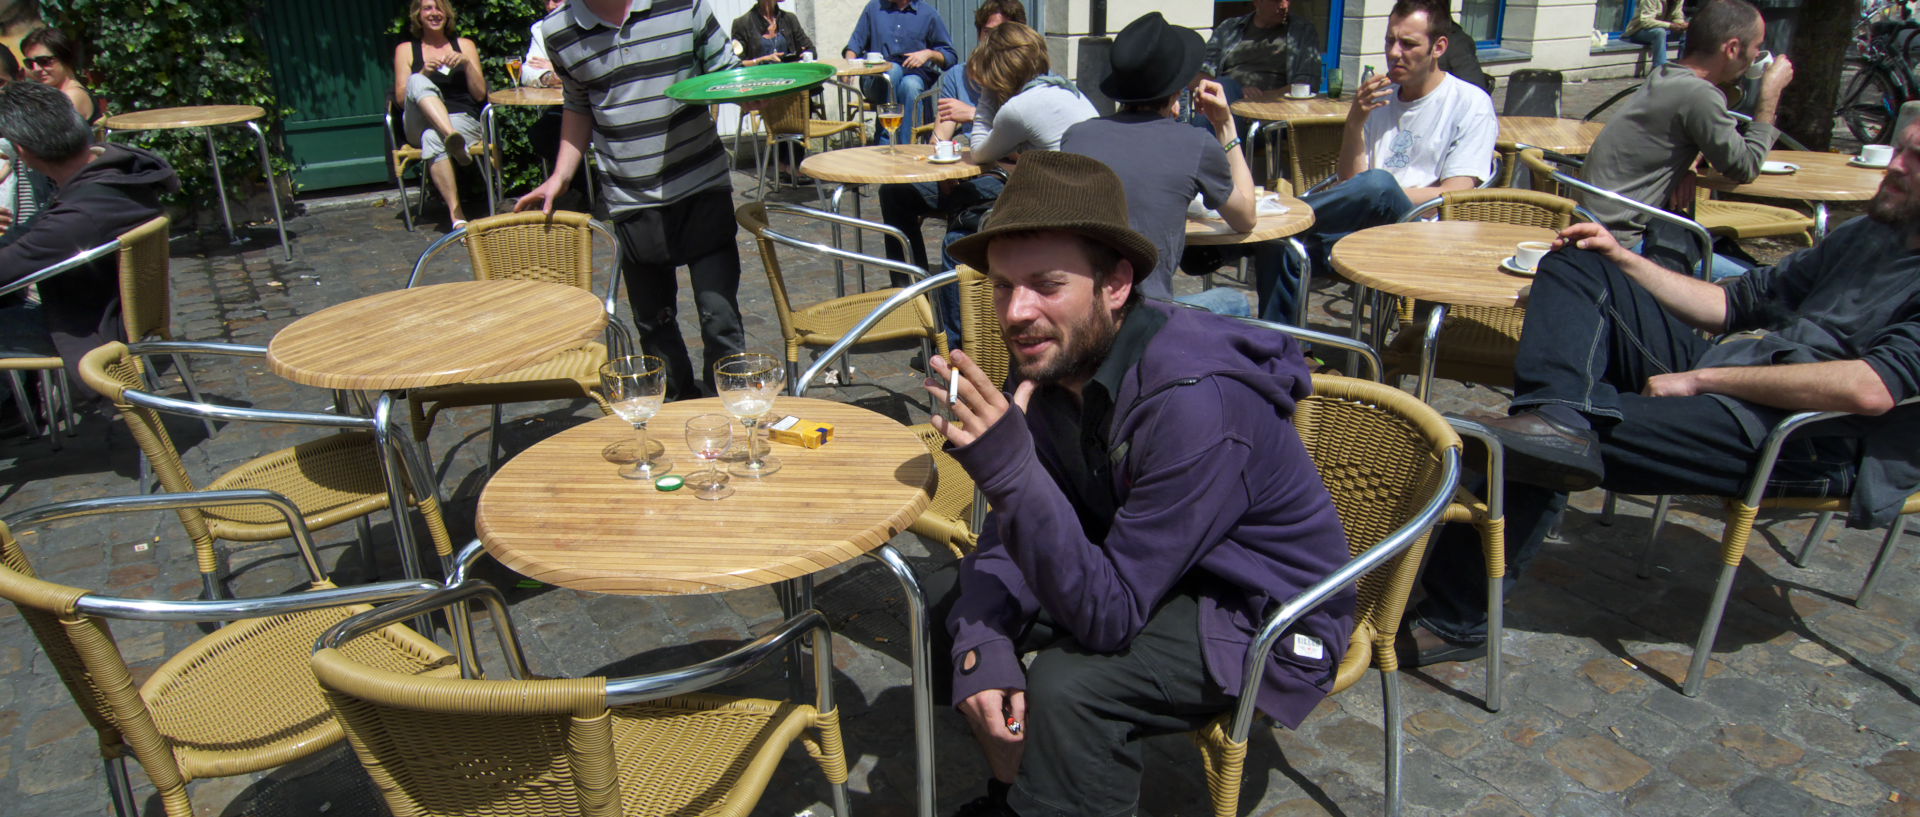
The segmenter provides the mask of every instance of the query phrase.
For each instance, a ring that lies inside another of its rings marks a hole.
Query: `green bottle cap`
[[[683,486],[685,481],[681,476],[673,475],[668,475],[656,479],[654,483],[656,490],[666,492],[677,490]]]

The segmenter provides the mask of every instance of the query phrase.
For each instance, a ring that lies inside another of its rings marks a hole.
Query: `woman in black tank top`
[[[472,40],[451,34],[457,17],[450,0],[412,0],[408,15],[414,39],[397,45],[394,54],[395,79],[394,98],[402,104],[408,141],[421,148],[431,178],[448,205],[451,223],[455,229],[466,224],[453,169],[447,158],[468,165],[473,159],[468,147],[481,144],[482,133],[478,115],[488,92],[481,68],[481,57]]]

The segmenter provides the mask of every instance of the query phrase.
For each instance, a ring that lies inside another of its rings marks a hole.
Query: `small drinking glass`
[[[893,146],[899,142],[898,129],[903,119],[904,110],[900,103],[885,103],[879,107],[878,114],[881,127],[889,134],[889,143],[883,152],[890,154],[897,153],[897,149]]]
[[[714,371],[718,392],[729,413],[740,420],[746,431],[744,454],[729,470],[734,475],[751,478],[765,477],[779,470],[782,462],[761,446],[758,431],[759,424],[772,411],[773,403],[787,381],[783,363],[770,355],[755,353],[744,353],[725,357],[715,363]]]
[[[605,394],[615,413],[634,427],[636,441],[636,460],[618,472],[622,477],[639,480],[652,480],[669,472],[673,463],[665,458],[664,446],[655,448],[647,435],[646,422],[657,413],[663,403],[666,384],[664,364],[658,357],[639,355],[613,358],[599,368],[599,373]]]
[[[695,497],[704,500],[718,500],[733,495],[734,491],[728,484],[730,480],[726,472],[718,468],[718,461],[731,445],[733,432],[733,419],[727,414],[710,413],[694,416],[687,421],[685,435],[688,446],[696,458],[707,464],[706,470],[689,474],[685,484],[696,489]]]
[[[1334,68],[1329,71],[1327,79],[1327,91],[1330,99],[1339,99],[1344,91],[1344,71],[1339,68]]]

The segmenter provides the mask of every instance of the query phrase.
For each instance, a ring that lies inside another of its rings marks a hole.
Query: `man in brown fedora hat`
[[[1128,226],[1126,195],[1113,171],[1087,156],[1045,151],[1025,153],[983,230],[952,245],[954,255],[991,278],[1001,331],[1013,360],[1012,392],[1003,394],[962,351],[952,357],[961,374],[950,419],[934,419],[952,454],[979,485],[992,507],[975,553],[927,581],[949,636],[951,699],[968,721],[994,773],[988,795],[962,809],[962,814],[1123,815],[1134,813],[1141,777],[1140,737],[1197,728],[1232,705],[1256,623],[1271,605],[1338,569],[1348,558],[1341,521],[1289,418],[1312,387],[1299,348],[1286,336],[1215,315],[1141,299],[1132,282],[1156,260],[1152,243]],[[1352,629],[1353,596],[1347,593],[1315,611],[1265,659],[1257,706],[1281,723],[1296,726],[1327,693]],[[948,403],[949,362],[935,357],[930,393]],[[1019,655],[1039,653],[1024,669]]]

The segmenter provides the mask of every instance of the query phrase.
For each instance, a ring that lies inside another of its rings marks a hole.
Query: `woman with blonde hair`
[[[975,106],[968,161],[988,169],[980,175],[953,184],[944,191],[935,183],[885,185],[880,193],[884,221],[907,234],[909,247],[902,249],[894,239],[887,239],[888,257],[903,261],[911,251],[914,265],[929,267],[921,231],[921,219],[936,212],[946,214],[948,229],[943,244],[943,266],[931,272],[954,268],[958,263],[944,253],[944,247],[978,230],[985,212],[990,209],[1005,183],[1005,172],[1025,150],[1058,150],[1067,127],[1098,115],[1089,101],[1067,80],[1051,73],[1045,39],[1026,24],[1008,21],[988,30],[965,64],[969,79],[982,90]],[[957,303],[949,286],[935,291],[943,327],[956,347],[961,345]],[[906,276],[894,272],[894,285],[906,286]]]
[[[394,98],[403,104],[403,122],[409,143],[419,147],[429,175],[447,204],[453,230],[466,224],[450,159],[464,165],[473,162],[468,143],[480,143],[484,133],[478,116],[488,91],[481,68],[481,56],[472,39],[453,35],[457,15],[450,0],[412,0],[408,15],[414,39],[399,44],[394,51]]]

